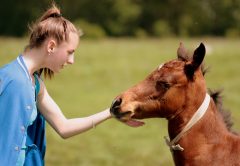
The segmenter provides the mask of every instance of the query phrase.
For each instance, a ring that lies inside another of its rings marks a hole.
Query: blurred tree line
[[[86,37],[93,38],[98,38],[108,36],[133,36],[138,37],[155,36],[159,37],[178,36],[198,36],[202,35],[221,36],[228,36],[233,37],[240,36],[240,0],[200,0],[196,1],[192,0],[55,0],[56,4],[60,7],[64,16],[74,22],[79,27],[82,29]],[[0,18],[1,22],[0,27],[0,35],[11,36],[22,36],[26,34],[28,29],[26,26],[36,19],[44,10],[51,5],[51,1],[47,0],[1,0],[0,13]]]

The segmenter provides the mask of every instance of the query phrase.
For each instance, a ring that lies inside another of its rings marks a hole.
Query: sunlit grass
[[[160,64],[176,57],[176,51],[180,41],[184,42],[186,46],[189,50],[193,50],[200,42],[204,42],[207,46],[209,51],[206,56],[205,64],[211,67],[209,72],[206,77],[207,83],[212,89],[224,88],[224,106],[231,110],[234,122],[234,129],[240,132],[240,79],[239,75],[240,65],[240,40],[229,40],[217,38],[200,38],[198,39],[147,39],[143,40],[131,39],[112,39],[93,41],[81,41],[79,48],[76,53],[75,64],[66,68],[51,81],[47,80],[45,82],[48,88],[49,92],[61,108],[64,114],[69,118],[87,116],[100,111],[110,106],[111,102],[115,96],[142,80],[154,69]],[[140,128],[131,128],[113,119],[111,119],[92,130],[80,135],[63,141],[48,124],[47,129],[47,142],[46,165],[49,166],[61,165],[78,166],[129,166],[169,166],[173,165],[171,154],[164,141],[163,136],[167,135],[166,120],[162,119],[152,119],[146,120],[146,125]],[[26,39],[0,38],[0,65],[4,64],[13,59],[21,52],[27,41]]]

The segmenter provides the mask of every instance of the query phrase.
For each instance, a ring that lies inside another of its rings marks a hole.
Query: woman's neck
[[[23,56],[23,58],[27,68],[30,75],[31,76],[32,76],[34,72],[38,71],[39,69],[44,68],[43,58],[43,54],[41,50],[39,49],[31,49],[26,51],[22,54]]]

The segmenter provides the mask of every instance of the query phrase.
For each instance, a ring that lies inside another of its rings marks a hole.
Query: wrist
[[[105,110],[107,118],[108,119],[112,118],[112,116],[110,112],[110,109],[109,108]]]

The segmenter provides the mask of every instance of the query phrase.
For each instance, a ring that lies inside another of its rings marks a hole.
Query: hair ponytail
[[[39,22],[43,21],[51,17],[56,17],[57,18],[62,16],[59,8],[54,4],[53,4],[51,8],[49,9],[40,17]]]
[[[54,4],[53,4],[51,8],[50,8],[33,24],[29,27],[30,31],[30,36],[29,43],[26,47],[25,50],[40,47],[47,38],[52,37],[56,40],[58,44],[59,44],[65,41],[68,41],[70,31],[79,35],[82,33],[78,30],[76,28],[71,22],[62,16],[59,8]],[[47,77],[51,78],[54,74],[51,70],[47,68],[44,68],[37,71],[38,76],[42,74],[43,71],[45,77]]]

